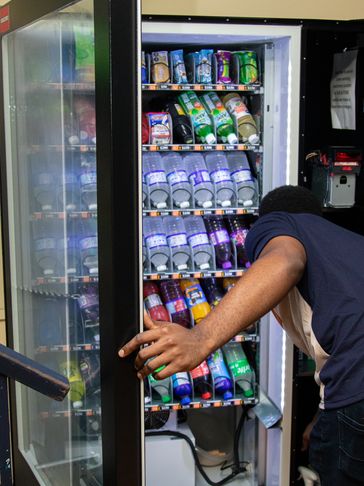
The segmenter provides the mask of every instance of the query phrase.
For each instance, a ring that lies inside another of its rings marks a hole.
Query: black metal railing
[[[12,479],[10,437],[8,391],[8,382],[9,378],[19,382],[31,388],[40,393],[58,401],[63,401],[69,390],[69,383],[67,378],[11,349],[0,344],[0,486],[10,486],[13,484]]]

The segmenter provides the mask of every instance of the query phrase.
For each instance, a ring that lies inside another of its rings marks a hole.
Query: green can
[[[257,56],[255,51],[239,51],[232,54],[237,57],[239,64],[239,83],[249,85],[247,84],[252,84],[258,82],[258,69]]]

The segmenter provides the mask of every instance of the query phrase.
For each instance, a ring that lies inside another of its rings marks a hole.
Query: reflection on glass
[[[85,0],[7,36],[4,45],[4,69],[7,74],[5,85],[7,101],[7,161],[9,204],[13,322],[15,347],[19,351],[68,376],[71,386],[68,398],[62,403],[52,401],[22,387],[17,387],[18,446],[40,484],[60,486],[102,484],[99,335],[97,203],[95,98],[94,85],[94,41],[92,3]]]

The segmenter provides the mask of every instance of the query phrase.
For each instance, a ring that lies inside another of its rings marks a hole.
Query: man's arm
[[[304,247],[297,239],[287,236],[280,236],[274,238],[267,243],[257,260],[210,314],[194,328],[188,330],[176,324],[154,322],[146,315],[144,323],[148,330],[139,334],[120,349],[119,356],[124,357],[137,350],[141,345],[150,344],[138,352],[135,363],[139,378],[143,378],[165,364],[165,369],[156,374],[157,378],[162,379],[180,371],[191,370],[199,364],[212,352],[227,342],[234,336],[264,315],[278,304],[282,299],[300,280],[305,269],[306,261],[306,255]],[[145,364],[151,358],[155,359]]]

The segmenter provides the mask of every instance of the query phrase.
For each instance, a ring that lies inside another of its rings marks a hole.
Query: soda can
[[[239,83],[244,84],[250,84],[254,83],[258,81],[258,71],[257,56],[255,51],[239,51],[232,54],[237,57],[239,62]]]

